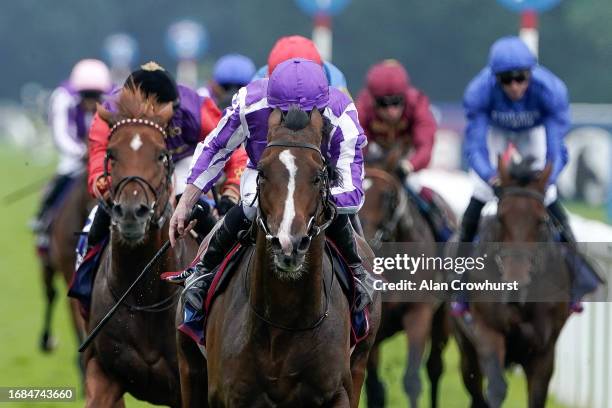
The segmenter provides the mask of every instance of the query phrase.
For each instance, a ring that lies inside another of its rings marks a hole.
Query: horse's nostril
[[[146,205],[142,204],[136,209],[135,213],[138,218],[142,218],[146,217],[149,213],[150,212],[150,208]]]
[[[119,204],[115,204],[112,208],[113,213],[118,217],[122,217],[123,215],[123,209],[121,205]]]
[[[280,251],[282,248],[281,242],[280,241],[278,237],[273,237],[271,240],[271,245],[274,250]]]
[[[297,251],[300,252],[305,252],[308,250],[311,240],[309,236],[304,236],[299,242],[297,246]]]

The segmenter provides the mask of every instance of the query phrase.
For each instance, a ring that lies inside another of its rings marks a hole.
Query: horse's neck
[[[279,278],[276,273],[273,258],[263,233],[258,230],[254,260],[250,266],[252,270],[249,279],[250,302],[259,314],[263,314],[266,319],[276,324],[288,327],[304,327],[312,324],[323,315],[326,306],[324,296],[324,238],[323,233],[313,239],[306,257],[301,278],[294,280],[290,279],[284,280]]]
[[[168,235],[164,232],[168,228],[165,226],[161,228],[150,228],[147,237],[143,243],[134,247],[121,242],[116,232],[112,231],[111,234],[110,246],[111,275],[109,279],[114,290],[123,292],[129,286],[162,246]],[[139,285],[142,290],[135,290],[139,299],[156,299],[168,293],[172,285],[166,284],[159,279],[159,272],[175,268],[171,261],[173,258],[169,251],[160,259]]]

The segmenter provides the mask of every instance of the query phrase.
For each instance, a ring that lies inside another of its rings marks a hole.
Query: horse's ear
[[[511,178],[506,164],[501,154],[499,154],[498,157],[498,164],[497,164],[500,181],[502,186],[506,186],[510,184]]]
[[[552,171],[552,167],[553,167],[551,162],[547,162],[547,164],[538,177],[537,181],[538,185],[538,191],[539,189],[543,194],[547,187],[548,179],[550,178]]]
[[[276,108],[272,112],[269,117],[268,122],[268,128],[271,129],[280,126],[282,121],[282,113],[280,109]]]
[[[315,108],[311,111],[310,120],[310,125],[313,127],[317,134],[321,134],[321,131],[323,127],[323,118],[319,110]]]
[[[165,125],[169,123],[174,113],[173,109],[173,105],[170,101],[161,107],[155,115],[159,118],[158,119],[162,125]]]
[[[105,108],[102,104],[98,103],[96,105],[96,109],[98,114],[100,118],[110,126],[112,127],[113,124],[117,121],[116,117],[117,116]]]

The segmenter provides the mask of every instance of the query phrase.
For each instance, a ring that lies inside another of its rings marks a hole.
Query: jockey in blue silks
[[[567,214],[558,200],[556,182],[568,159],[564,138],[570,127],[568,92],[564,82],[537,62],[536,58],[520,38],[510,35],[498,40],[491,46],[488,64],[469,84],[464,95],[464,104],[467,120],[465,135],[464,153],[471,169],[470,174],[474,184],[473,195],[463,217],[460,236],[461,242],[472,242],[478,229],[481,211],[486,203],[494,199],[500,183],[496,170],[497,156],[504,153],[511,143],[522,157],[534,157],[533,169],[543,169],[547,162],[552,164],[552,170],[545,195],[545,203],[550,213],[559,226],[564,242],[575,242],[569,224]],[[579,299],[585,294],[595,289],[600,280],[591,267],[569,269],[575,271],[572,307],[580,311]],[[452,305],[454,313],[461,314],[467,310],[467,304],[460,299]]]
[[[212,98],[220,109],[223,110],[231,105],[233,95],[242,87],[247,85],[252,79],[256,69],[252,60],[245,56],[240,54],[228,54],[221,57],[215,64],[213,68],[213,74],[208,86],[198,89],[198,93],[203,96]]]

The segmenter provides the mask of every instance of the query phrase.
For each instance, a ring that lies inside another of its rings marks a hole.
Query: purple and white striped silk
[[[197,147],[192,160],[188,182],[207,192],[222,173],[223,167],[233,151],[244,143],[249,158],[248,167],[255,169],[267,143],[268,119],[273,109],[268,105],[266,94],[268,79],[260,79],[242,88],[235,96],[231,107],[227,108],[223,117],[215,129]],[[368,142],[358,120],[356,108],[351,99],[342,92],[330,86],[329,91],[329,103],[322,114],[329,119],[332,125],[332,129],[328,144],[321,147],[322,152],[331,165],[336,166],[342,176],[342,184],[332,188],[331,193],[340,213],[356,213],[361,207],[365,198],[362,183],[364,175],[363,155],[362,150]]]

